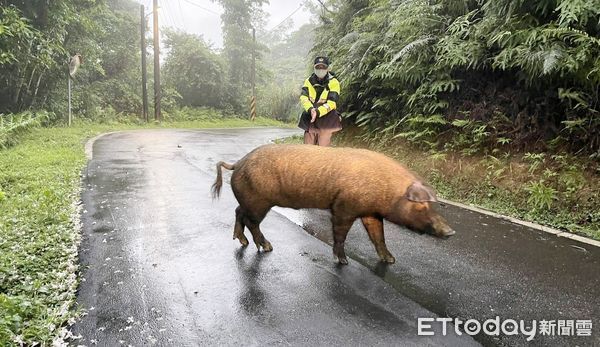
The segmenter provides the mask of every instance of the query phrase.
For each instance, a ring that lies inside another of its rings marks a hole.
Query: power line
[[[165,9],[162,12],[165,19],[165,20],[169,22],[171,27],[177,29],[177,27],[176,22],[171,12],[172,12],[170,8],[168,7],[167,6],[168,2],[166,1],[162,3],[164,4],[163,5],[162,9]],[[160,13],[162,11],[159,11],[159,15]]]
[[[165,1],[164,3],[165,9],[165,11],[164,11],[169,18],[170,21],[173,28],[177,28],[177,22],[174,17],[173,13],[170,6],[168,5],[169,3],[169,1]]]
[[[325,6],[325,5],[321,0],[317,0],[322,7],[323,9],[332,14],[336,14],[335,13]]]
[[[282,25],[282,24],[299,10],[302,8],[302,4],[299,4],[301,5],[297,8],[280,22],[280,23],[275,26],[261,35],[260,38],[264,37],[265,36]]]
[[[170,21],[169,21],[165,11],[159,11],[158,15],[159,17],[159,21],[164,24],[162,25],[167,27],[171,26]]]
[[[173,20],[175,28],[176,27],[177,27],[179,23],[185,27],[185,25],[183,25],[183,21],[181,20],[177,20],[179,19],[179,15],[178,17],[177,13],[174,8],[175,4],[173,2],[169,2],[172,4],[170,5],[169,6],[169,14]]]
[[[221,15],[221,14],[212,10],[195,3],[190,0],[183,0],[186,2],[197,7],[206,11],[217,15]]]
[[[186,25],[185,16],[181,6],[181,0],[178,0],[178,4],[179,12],[181,17],[180,17],[185,27]]]

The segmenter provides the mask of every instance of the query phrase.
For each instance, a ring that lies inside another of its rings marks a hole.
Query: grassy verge
[[[84,147],[86,140],[98,134],[110,131],[146,128],[197,128],[242,127],[269,125],[286,126],[281,123],[268,119],[259,118],[255,122],[234,118],[225,118],[218,120],[202,120],[143,125],[127,124],[96,124],[76,123],[72,128],[35,128],[26,133],[20,135],[19,143],[0,151],[0,346],[41,344],[45,345],[60,344],[66,332],[65,324],[74,318],[74,312],[70,309],[75,299],[77,261],[77,247],[80,235],[77,226],[77,203],[79,199],[80,173],[86,162]]]
[[[48,114],[45,112],[39,112],[35,113],[27,111],[19,114],[7,114],[9,115],[0,114],[0,149],[5,149],[17,143],[21,135],[30,129],[39,126],[44,121],[48,119]]]
[[[397,159],[422,177],[433,186],[441,197],[466,204],[472,204],[498,213],[541,224],[600,240],[600,166],[591,159],[578,158],[564,154],[534,153],[498,153],[494,155],[464,155],[458,152],[433,153],[418,149],[401,140],[384,138],[373,139],[365,136],[357,129],[346,129],[334,136],[333,142],[338,146],[360,147],[379,151]],[[284,142],[302,143],[301,137],[293,137]]]

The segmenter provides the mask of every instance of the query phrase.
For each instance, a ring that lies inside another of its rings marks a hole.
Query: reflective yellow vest
[[[319,117],[322,117],[331,111],[336,109],[340,93],[340,83],[331,71],[321,82],[314,73],[310,77],[305,80],[300,98],[301,105],[306,112],[313,108],[317,109]],[[321,95],[317,96],[317,89],[322,89]]]

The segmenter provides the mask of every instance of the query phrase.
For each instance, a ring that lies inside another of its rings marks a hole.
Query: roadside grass
[[[288,126],[270,119],[260,118],[253,122],[237,118],[224,118],[217,120],[208,119],[146,124],[123,124],[112,122],[101,124],[77,122],[71,127],[33,128],[20,135],[18,143],[0,151],[0,346],[39,345],[61,345],[64,338],[68,336],[67,323],[76,317],[72,308],[78,283],[77,274],[77,253],[80,236],[78,222],[79,211],[80,173],[86,162],[84,145],[87,140],[101,133],[121,130],[167,128],[217,128],[267,126]]]
[[[475,205],[505,215],[549,226],[594,239],[600,240],[600,166],[597,162],[564,154],[534,153],[500,153],[493,155],[464,155],[459,152],[429,152],[417,148],[400,139],[380,138],[376,139],[365,137],[360,129],[348,128],[334,135],[333,142],[338,146],[366,148],[384,153],[398,160],[422,177],[435,188],[439,196],[453,201]],[[302,143],[302,136],[296,136],[279,141],[281,143]]]
[[[33,112],[27,111],[19,114],[0,114],[0,149],[6,148],[18,143],[20,136],[25,133],[30,129],[41,125],[45,121],[49,119],[48,112]]]

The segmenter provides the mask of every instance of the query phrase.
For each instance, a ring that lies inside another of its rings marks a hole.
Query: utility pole
[[[72,96],[71,87],[71,77],[69,73],[68,78],[68,126],[70,127],[72,123],[72,104],[71,100]]]
[[[71,57],[69,61],[68,78],[68,125],[71,126],[72,122],[72,105],[71,100],[72,96],[71,85],[72,85],[71,81],[74,77],[77,71],[82,62],[82,58],[80,54],[76,53],[73,57]]]
[[[144,11],[144,5],[142,4],[140,5],[141,23],[141,53],[142,75],[142,81],[143,103],[143,119],[148,122],[148,106],[147,83],[147,78],[146,55],[146,43],[145,39],[146,29],[146,19]]]
[[[153,0],[153,16],[154,52],[154,97],[155,117],[155,121],[161,121],[161,98],[160,75],[159,36],[158,19],[158,0]]]
[[[256,66],[255,62],[256,58],[256,41],[255,28],[252,28],[253,43],[252,50],[252,74],[251,78],[252,90],[252,96],[250,106],[251,116],[251,120],[254,121],[256,117],[256,85],[255,87],[256,81]]]

